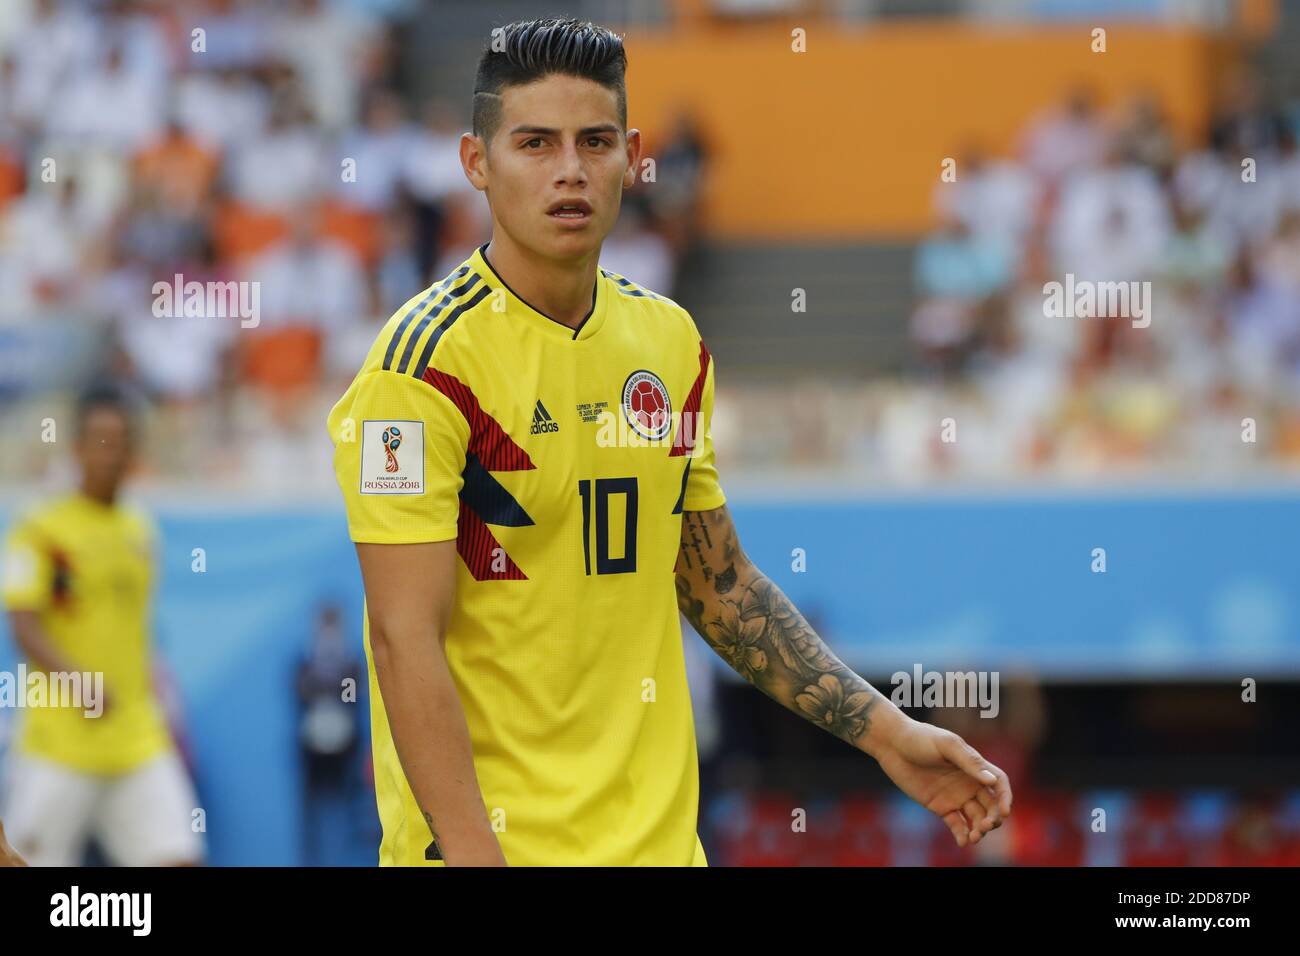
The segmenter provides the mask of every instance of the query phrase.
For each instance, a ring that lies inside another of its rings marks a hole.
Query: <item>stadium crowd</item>
[[[487,235],[486,205],[463,178],[456,154],[465,111],[415,89],[401,40],[407,0],[186,0],[22,0],[0,13],[0,420],[5,424],[0,482],[47,476],[59,456],[32,446],[30,420],[43,420],[77,380],[106,371],[132,382],[151,400],[150,477],[252,486],[333,489],[323,419],[381,323],[409,296],[448,271]],[[1226,88],[1203,143],[1181,143],[1154,98],[1101,106],[1083,89],[1060,109],[1031,121],[1011,156],[971,143],[957,155],[956,176],[935,189],[937,229],[916,248],[914,311],[905,317],[917,361],[898,377],[764,386],[719,375],[714,441],[731,474],[803,467],[867,482],[1261,472],[1300,463],[1300,164],[1293,121],[1271,105],[1258,79],[1245,71]],[[660,164],[657,185],[631,192],[601,264],[669,294],[695,240],[707,147],[686,119],[654,145]],[[1043,287],[1068,275],[1082,281],[1151,283],[1146,317],[1066,318],[1047,315]],[[257,326],[229,317],[156,315],[154,283],[187,281],[258,283]]]
[[[973,146],[957,162],[955,179],[937,188],[934,207],[943,225],[920,246],[914,264],[919,300],[910,329],[920,360],[922,385],[886,407],[877,438],[887,449],[881,464],[900,474],[933,469],[992,476],[1014,470],[1093,474],[1147,469],[1243,471],[1265,462],[1300,462],[1300,162],[1292,122],[1269,104],[1256,76],[1244,71],[1227,83],[1204,142],[1181,146],[1155,99],[1139,97],[1106,114],[1083,89],[1060,109],[1029,124],[1015,159],[986,156]],[[1065,290],[1088,283],[1137,283],[1133,302],[1089,315],[1058,315],[1044,286],[1055,281]],[[978,439],[909,447],[909,419],[951,415]]]
[[[0,416],[6,420],[2,480],[29,481],[57,467],[58,455],[33,452],[33,431],[20,423],[42,420],[62,407],[77,380],[106,374],[133,384],[150,406],[146,480],[198,480],[272,487],[332,486],[324,413],[343,390],[383,321],[407,299],[453,268],[488,234],[487,208],[459,169],[458,142],[468,114],[436,95],[420,97],[403,66],[401,28],[413,5],[403,0],[294,1],[204,0],[172,4],[147,0],[34,0],[6,6],[0,17]],[[681,188],[632,197],[601,263],[667,289],[692,230],[699,150],[685,124],[660,151],[664,168]],[[183,315],[180,305],[160,305],[155,283],[170,285],[238,282],[248,314]]]

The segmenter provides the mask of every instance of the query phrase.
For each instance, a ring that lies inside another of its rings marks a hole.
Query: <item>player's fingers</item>
[[[996,798],[1001,816],[1005,818],[1010,815],[1012,806],[1012,792],[1008,776],[1005,772],[995,765],[988,764],[996,779],[989,786]]]
[[[1001,826],[1001,815],[997,805],[995,797],[988,787],[981,787],[976,790],[975,797],[983,808],[985,812],[984,825],[985,833]]]
[[[959,811],[952,811],[942,818],[952,833],[959,847],[964,847],[968,839],[969,829],[966,820]]]
[[[956,734],[951,734],[942,738],[939,744],[940,753],[947,759],[979,782],[992,788],[998,796],[998,803],[1002,816],[1010,815],[1011,809],[1011,790],[1008,778],[1004,771],[989,762],[977,751]]]
[[[1006,815],[1003,811],[997,790],[993,787],[984,787],[984,791],[993,801],[995,806],[998,808],[999,816],[1005,819]]]
[[[956,734],[948,734],[940,738],[939,749],[942,756],[972,777],[987,786],[994,786],[997,779],[991,764],[987,761],[972,747]]]
[[[987,829],[984,825],[986,817],[984,809],[976,799],[969,799],[963,805],[962,810],[964,815],[970,823],[970,842],[978,842]]]

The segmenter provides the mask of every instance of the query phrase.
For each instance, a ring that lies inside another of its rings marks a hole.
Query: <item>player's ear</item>
[[[628,130],[626,134],[628,163],[623,179],[623,185],[626,190],[635,184],[640,160],[642,146],[641,135],[638,129],[633,128]]]
[[[468,180],[476,190],[485,191],[487,184],[486,168],[487,160],[487,153],[486,142],[480,137],[470,132],[462,133],[459,145],[459,155],[463,170]]]

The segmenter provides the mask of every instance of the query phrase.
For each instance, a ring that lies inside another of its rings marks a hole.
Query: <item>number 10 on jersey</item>
[[[638,503],[636,476],[617,478],[599,478],[594,480],[594,496],[592,480],[578,481],[578,491],[582,501],[584,562],[587,576],[592,573],[591,554],[591,519],[594,506],[595,518],[596,574],[632,573],[636,571],[636,542]],[[621,557],[610,557],[609,527],[610,499],[612,495],[623,495],[625,499],[624,551]]]

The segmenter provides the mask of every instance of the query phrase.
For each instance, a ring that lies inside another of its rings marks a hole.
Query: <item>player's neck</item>
[[[576,263],[564,263],[538,258],[495,230],[493,236],[484,253],[491,266],[515,294],[531,307],[575,330],[591,312],[599,255],[598,250]]]
[[[94,503],[107,508],[113,507],[116,501],[117,493],[117,488],[97,488],[83,481],[79,489],[81,495]]]

